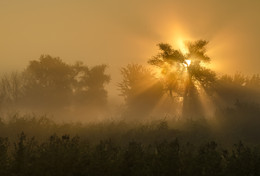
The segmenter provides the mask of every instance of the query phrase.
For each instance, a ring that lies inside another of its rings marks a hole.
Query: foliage
[[[13,103],[21,101],[22,98],[24,94],[25,89],[24,88],[24,81],[25,81],[23,76],[17,72],[14,72],[10,74],[5,74],[1,76],[0,81],[0,103],[12,105]]]
[[[140,124],[111,121],[93,124],[67,123],[59,124],[52,121],[45,117],[37,117],[29,115],[25,116],[16,115],[8,121],[1,121],[0,126],[0,171],[1,175],[188,175],[259,175],[260,158],[259,141],[259,120],[255,117],[248,115],[237,116],[237,110],[245,111],[249,108],[253,109],[251,105],[241,104],[237,103],[238,108],[225,112],[231,119],[226,119],[219,132],[213,130],[214,128],[206,121],[177,121],[163,120]],[[231,145],[241,139],[246,142],[241,142]],[[254,108],[260,114],[258,106]],[[254,122],[249,119],[255,118]],[[234,129],[240,129],[240,132]],[[231,116],[233,112],[235,116]]]
[[[71,83],[72,75],[71,70],[69,65],[65,63],[59,58],[54,58],[48,55],[42,55],[38,62],[37,60],[31,61],[25,71],[26,79],[25,87],[26,87],[25,97],[29,99],[28,101],[34,103],[32,104],[50,103],[54,106],[55,105],[59,105],[63,103],[67,104],[69,100],[69,96],[71,95]]]
[[[164,81],[165,88],[169,93],[171,97],[177,96],[183,98],[183,116],[187,116],[189,117],[196,112],[198,112],[200,108],[198,97],[198,89],[203,89],[207,91],[211,88],[216,79],[216,76],[214,72],[202,65],[210,62],[210,58],[206,54],[206,46],[208,42],[203,40],[199,40],[194,42],[187,42],[186,45],[188,53],[183,53],[179,50],[173,49],[169,44],[161,43],[158,45],[160,50],[159,54],[151,58],[148,62],[149,64],[157,66],[161,70],[162,78]],[[199,111],[198,115],[202,115]]]
[[[90,68],[86,66],[81,62],[77,62],[76,64],[72,66],[73,74],[73,79],[72,81],[73,83],[71,87],[72,90],[75,98],[74,98],[78,104],[91,103],[96,104],[101,106],[105,104],[106,102],[107,95],[107,91],[105,90],[104,86],[110,82],[110,76],[104,73],[106,72],[107,66],[105,65],[98,65],[91,68]]]
[[[151,111],[160,100],[163,94],[163,86],[161,82],[156,78],[154,73],[149,69],[141,65],[136,64],[132,64],[122,68],[121,73],[123,78],[122,80],[118,85],[120,91],[122,96],[124,97],[126,104],[128,108],[128,113],[133,117],[138,115],[143,116]]]
[[[217,104],[219,106],[224,106],[231,107],[235,102],[239,101],[243,103],[255,103],[259,104],[260,102],[260,79],[259,75],[256,74],[251,76],[246,76],[240,73],[237,73],[232,76],[228,75],[224,75],[220,77],[219,78],[216,83],[215,90],[217,97],[212,97],[213,99],[215,98],[219,99],[214,101],[218,101]]]
[[[28,139],[24,133],[20,133],[18,140],[14,144],[14,148],[4,143],[8,143],[7,139],[0,138],[0,145],[1,161],[3,164],[0,168],[1,175],[15,175],[24,176],[37,175],[41,176],[48,175],[52,176],[63,175],[69,176],[74,175],[123,175],[127,176],[136,175],[172,175],[199,176],[203,175],[207,176],[244,175],[259,175],[260,154],[258,149],[253,149],[248,147],[242,143],[235,144],[231,149],[227,150],[220,147],[213,141],[196,146],[189,143],[185,144],[181,144],[177,139],[170,141],[166,140],[153,143],[146,145],[142,143],[134,141],[129,141],[127,145],[119,145],[110,140],[103,140],[96,144],[92,144],[76,137],[71,137],[68,135],[60,135],[62,136],[53,135],[47,140],[39,143],[34,139]],[[7,152],[8,149],[12,152]]]
[[[23,73],[14,73],[2,76],[0,80],[0,102],[2,106],[11,107],[9,106],[31,109],[53,109],[62,108],[73,105],[77,106],[78,104],[84,105],[89,104],[102,106],[106,104],[107,92],[104,86],[110,82],[110,76],[105,73],[107,66],[105,65],[98,65],[90,68],[81,62],[78,62],[73,65],[70,65],[64,62],[58,57],[52,57],[49,55],[43,55],[37,60],[31,61]]]
[[[203,66],[204,63],[210,62],[210,58],[206,54],[206,46],[208,42],[203,40],[199,40],[194,42],[187,42],[186,45],[188,52],[186,55],[179,50],[173,49],[169,44],[161,43],[158,45],[161,52],[157,55],[151,58],[148,62],[149,64],[154,65],[160,68],[163,75],[165,75],[166,79],[165,84],[171,84],[166,86],[171,95],[174,93],[181,94],[181,91],[177,88],[182,87],[182,84],[184,84],[186,78],[189,81],[196,82],[200,83],[201,86],[206,87],[210,84],[214,82],[215,78],[215,73],[209,69]],[[182,90],[182,96],[189,93]],[[188,82],[187,84],[192,84]],[[190,61],[190,63],[187,62]]]

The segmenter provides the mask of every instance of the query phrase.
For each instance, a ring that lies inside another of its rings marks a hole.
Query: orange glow
[[[185,66],[187,67],[191,64],[191,60],[185,60],[186,64]]]
[[[180,50],[184,55],[188,54],[188,52],[189,52],[184,43],[182,39],[178,39],[178,46]]]

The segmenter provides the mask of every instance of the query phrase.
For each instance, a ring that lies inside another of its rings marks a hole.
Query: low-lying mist
[[[248,76],[238,73],[233,76],[226,75],[222,76],[216,76],[214,82],[208,87],[199,87],[195,84],[190,87],[189,94],[179,97],[177,93],[170,92],[167,86],[173,86],[171,80],[159,78],[152,69],[142,65],[134,64],[123,67],[121,71],[122,80],[118,85],[118,93],[124,98],[124,102],[110,103],[107,98],[108,90],[104,86],[110,82],[110,76],[106,74],[106,65],[98,65],[91,68],[80,62],[70,65],[65,63],[60,59],[47,55],[30,62],[23,72],[15,72],[3,74],[0,79],[1,137],[7,136],[14,139],[23,130],[27,135],[42,138],[46,138],[53,134],[67,134],[76,135],[97,141],[108,138],[113,138],[124,143],[124,139],[138,139],[148,143],[154,140],[169,138],[182,138],[186,141],[205,141],[209,139],[214,139],[230,144],[241,140],[253,143],[259,142],[260,110],[259,106],[260,100],[260,79],[259,75]]]
[[[233,76],[228,75],[220,76],[199,64],[203,61],[189,60],[168,45],[160,44],[162,53],[150,60],[150,64],[157,66],[156,69],[142,65],[130,64],[121,69],[122,80],[118,84],[118,94],[123,97],[123,101],[113,102],[108,99],[109,90],[105,89],[111,78],[106,72],[107,65],[100,65],[89,67],[81,62],[70,65],[57,58],[47,55],[30,62],[23,72],[14,72],[1,75],[0,80],[0,164],[0,175],[141,175],[251,175],[259,175],[260,147],[260,75],[246,76],[238,72]],[[176,63],[171,61],[172,55],[178,55]],[[195,45],[204,46],[206,42],[200,41]],[[205,60],[209,59],[204,55]]]

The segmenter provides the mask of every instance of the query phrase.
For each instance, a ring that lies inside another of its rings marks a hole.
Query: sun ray
[[[198,92],[199,98],[203,108],[204,116],[209,119],[212,119],[214,116],[215,111],[215,107],[213,102],[205,90],[203,86],[201,86],[198,82],[196,85]]]
[[[156,117],[161,118],[165,116],[165,115],[169,115],[171,117],[176,117],[176,118],[181,115],[181,100],[179,98],[181,97],[171,97],[165,94],[164,94],[158,102],[154,107],[152,110],[151,114],[155,115]]]
[[[189,51],[185,45],[182,39],[179,39],[178,42],[178,46],[180,50],[184,55],[188,54]]]

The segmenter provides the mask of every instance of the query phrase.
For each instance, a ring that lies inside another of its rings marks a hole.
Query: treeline
[[[84,140],[82,140],[78,137],[71,137],[68,135],[59,136],[55,135],[50,136],[49,139],[43,142],[39,142],[33,138],[29,138],[22,132],[18,138],[17,142],[11,145],[7,138],[0,138],[0,174],[3,176],[17,175],[24,176],[36,175],[41,176],[54,176],[65,175],[69,176],[98,175],[164,175],[201,176],[201,175],[210,176],[238,176],[251,175],[256,176],[260,174],[260,150],[256,148],[252,148],[248,147],[241,142],[235,144],[232,148],[227,150],[221,147],[215,141],[207,142],[198,146],[189,143],[185,144],[181,144],[177,139],[160,141],[146,145],[135,140],[129,141],[127,145],[119,145],[108,139],[101,141],[95,145],[91,144]]]
[[[211,59],[207,54],[207,48],[208,41],[202,40],[192,41],[185,42],[186,53],[182,53],[180,49],[173,48],[169,43],[158,43],[159,52],[148,60],[148,64],[152,66],[152,69],[148,69],[146,66],[138,65],[132,65],[122,68],[121,73],[123,78],[119,85],[120,90],[125,99],[127,107],[126,116],[139,119],[145,116],[160,114],[167,112],[169,114],[179,115],[183,119],[199,119],[215,117],[215,111],[225,111],[226,108],[236,108],[236,103],[249,104],[257,104],[253,106],[259,106],[260,100],[260,75],[246,76],[238,72],[233,76],[225,75],[221,76],[217,74],[206,65],[210,64]],[[253,116],[260,115],[253,111]]]
[[[85,65],[81,62],[77,62],[72,65],[63,62],[60,58],[52,57],[48,55],[42,55],[38,60],[32,60],[22,73],[14,72],[10,74],[2,75],[0,79],[0,106],[4,109],[10,107],[16,107],[32,109],[47,109],[47,110],[66,107],[69,106],[94,105],[102,106],[106,104],[107,100],[107,92],[104,87],[110,80],[110,76],[105,73],[107,66],[105,65],[98,65],[91,68]]]
[[[238,104],[247,104],[249,109],[255,109],[259,108],[260,100],[260,76],[257,74],[248,76],[238,73],[233,76],[227,75],[218,76],[212,71],[202,66],[202,61],[192,60],[188,66],[184,59],[174,60],[177,50],[173,50],[170,46],[164,44],[160,45],[162,52],[152,60],[155,63],[159,64],[157,70],[144,65],[134,64],[130,64],[125,67],[121,68],[121,73],[122,79],[118,84],[118,94],[122,96],[125,100],[123,108],[119,109],[111,115],[126,120],[146,120],[152,117],[163,118],[166,114],[184,119],[200,119],[209,116],[218,118],[225,117],[224,111],[228,109],[236,109]],[[110,83],[110,75],[106,74],[107,65],[98,65],[93,67],[89,67],[81,62],[77,62],[74,64],[68,64],[64,62],[59,58],[52,57],[48,55],[43,55],[38,60],[34,60],[30,62],[23,72],[17,73],[4,74],[0,78],[0,112],[14,112],[18,111],[55,114],[54,112],[60,112],[59,116],[63,116],[64,120],[66,115],[75,117],[84,114],[95,117],[91,111],[96,113],[106,109],[108,104],[107,99],[108,90],[104,86]],[[251,111],[251,113],[244,114],[247,116],[259,116],[258,111]],[[193,47],[199,45],[200,43],[195,43]],[[182,69],[176,71],[174,67]],[[204,47],[205,43],[201,43],[202,47]]]
[[[186,94],[188,95],[177,94],[173,92],[171,97],[169,86],[176,86],[172,83],[168,80],[171,78],[173,83],[177,78],[173,77],[159,77],[150,69],[141,65],[135,64],[122,68],[121,72],[123,78],[119,85],[119,90],[121,91],[121,95],[125,98],[125,102],[128,108],[126,113],[129,117],[139,119],[145,116],[153,116],[157,113],[161,118],[165,112],[173,116],[182,116],[186,115],[185,119],[190,119],[207,118],[208,114],[204,111],[210,111],[211,117],[221,118],[221,117],[225,118],[226,114],[221,112],[224,112],[228,109],[234,109],[234,112],[241,104],[248,106],[241,109],[245,110],[242,114],[250,119],[251,116],[259,116],[260,102],[260,75],[256,74],[251,76],[246,76],[241,73],[237,73],[232,76],[228,75],[216,76],[214,81],[209,87],[198,86],[194,88],[190,88],[192,93]],[[187,88],[179,86],[178,91],[183,92]]]

